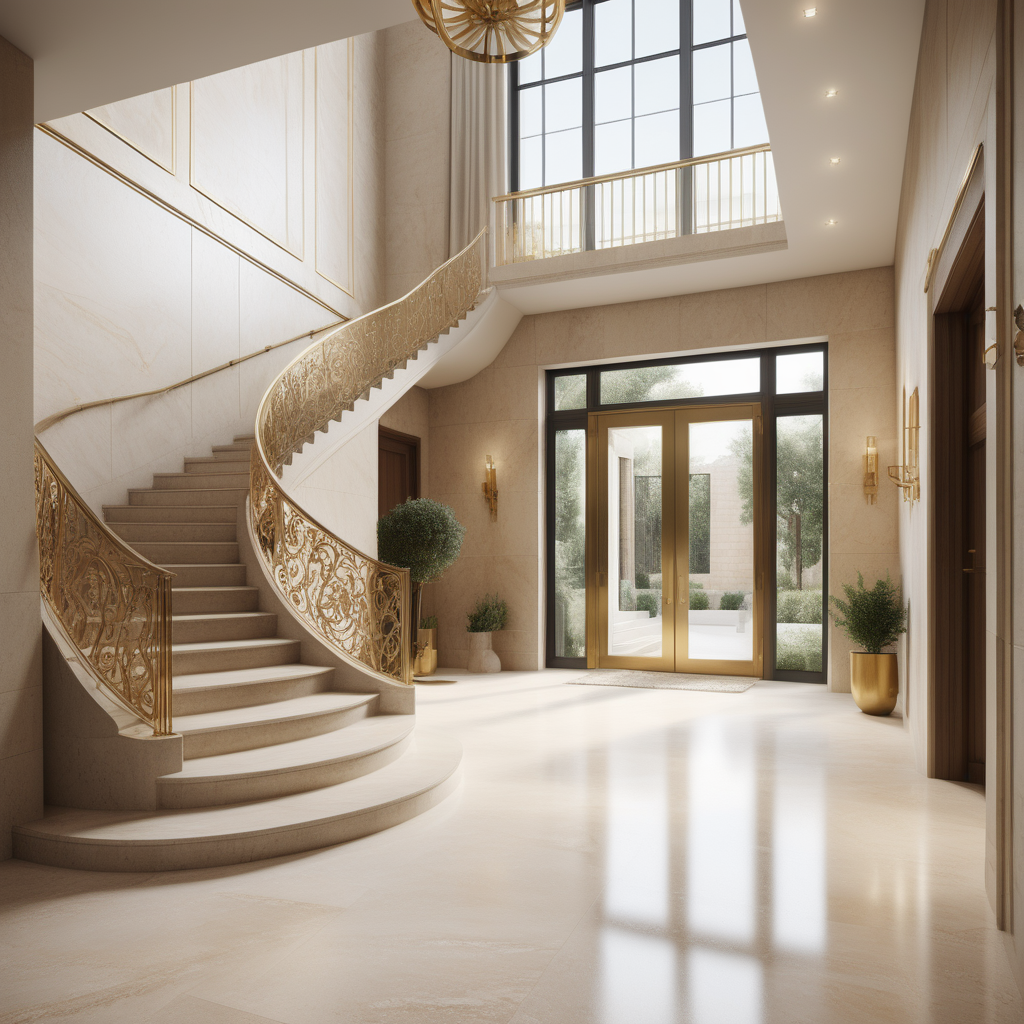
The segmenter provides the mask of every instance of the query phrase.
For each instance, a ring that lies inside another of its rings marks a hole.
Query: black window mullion
[[[508,130],[511,165],[509,177],[510,192],[519,192],[520,182],[519,107],[519,69],[518,62],[512,62],[510,69],[510,98],[508,116]]]
[[[583,123],[582,140],[583,178],[592,177],[594,173],[595,151],[595,79],[594,72],[595,50],[595,16],[593,3],[585,3],[583,9]],[[595,188],[587,187],[583,199],[582,247],[588,251],[596,249],[596,233],[595,229],[596,209]]]

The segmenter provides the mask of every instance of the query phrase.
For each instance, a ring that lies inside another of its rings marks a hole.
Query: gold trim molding
[[[176,176],[177,156],[177,86],[169,87],[171,94],[171,165],[167,166],[163,161],[147,151],[139,144],[131,140],[108,124],[91,111],[83,111],[83,115],[117,138],[131,149],[173,176]]]

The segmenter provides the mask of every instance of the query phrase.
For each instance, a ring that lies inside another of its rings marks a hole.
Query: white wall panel
[[[176,150],[175,125],[175,91],[173,87],[96,108],[86,112],[88,116],[102,125],[129,145],[172,174],[175,174]]]

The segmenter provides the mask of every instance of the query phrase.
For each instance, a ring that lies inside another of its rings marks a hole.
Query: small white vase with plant
[[[843,584],[846,601],[830,595],[830,613],[836,624],[854,644],[864,650],[851,652],[851,689],[856,703],[862,712],[872,715],[888,715],[895,707],[898,694],[898,670],[896,654],[885,652],[885,648],[892,647],[906,630],[906,611],[903,603],[901,588],[892,581],[888,573],[884,579],[878,579],[872,589],[865,588],[863,575],[858,571],[858,585]]]
[[[469,671],[477,673],[495,673],[501,670],[500,660],[492,648],[492,633],[504,629],[508,618],[508,608],[506,602],[496,595],[492,596],[488,594],[478,600],[474,610],[467,614],[470,645],[468,667]]]

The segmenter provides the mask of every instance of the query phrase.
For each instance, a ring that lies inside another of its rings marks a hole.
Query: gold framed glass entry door
[[[762,668],[761,517],[760,410],[755,404],[595,414],[596,430],[589,433],[595,446],[590,507],[596,543],[591,599],[596,607],[596,643],[589,644],[596,667],[760,676]]]

